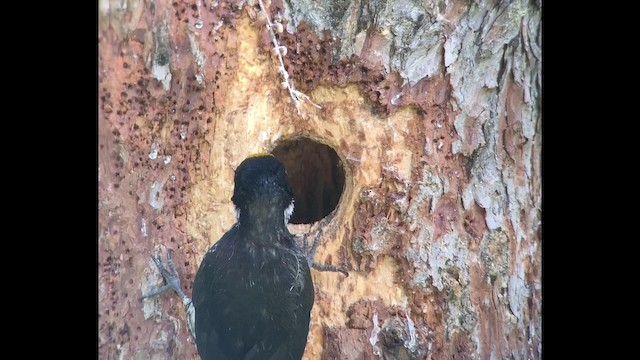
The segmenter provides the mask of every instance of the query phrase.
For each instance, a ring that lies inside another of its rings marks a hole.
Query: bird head
[[[234,191],[232,199],[238,213],[238,220],[242,223],[241,219],[246,215],[245,219],[254,221],[267,222],[277,219],[286,225],[293,211],[293,194],[284,165],[276,158],[269,154],[258,154],[247,158],[236,168],[234,180]]]

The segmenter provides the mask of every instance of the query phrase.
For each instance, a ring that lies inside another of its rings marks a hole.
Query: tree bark
[[[177,296],[166,294],[140,301],[140,296],[163,284],[149,256],[172,250],[185,293],[191,294],[191,282],[206,251],[235,221],[231,199],[234,169],[249,154],[269,151],[300,167],[289,171],[311,172],[315,180],[304,191],[301,207],[323,206],[312,202],[328,192],[339,201],[326,218],[316,262],[347,266],[350,275],[313,271],[316,295],[305,359],[539,359],[541,355],[541,3],[537,1],[346,1],[276,0],[263,2],[269,21],[282,24],[284,31],[275,35],[276,42],[287,49],[282,57],[291,88],[301,92],[298,111],[294,93],[284,87],[279,61],[257,1],[99,0],[99,100],[98,235],[99,305],[98,351],[100,359],[198,359],[195,343],[190,338],[182,305]],[[314,150],[299,156],[277,146],[301,138],[332,147],[339,158],[334,164],[330,155]],[[323,166],[330,162],[345,172],[340,186],[332,188],[336,177]],[[291,225],[292,232],[303,233],[320,225]]]

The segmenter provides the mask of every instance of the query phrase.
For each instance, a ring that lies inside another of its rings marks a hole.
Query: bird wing
[[[272,360],[300,360],[303,356],[306,345],[310,321],[310,309],[312,308],[314,299],[314,290],[310,272],[305,258],[301,257],[301,259],[307,269],[302,272],[305,278],[304,281],[305,287],[301,290],[297,303],[299,305],[295,308],[291,316],[294,323],[294,327],[289,336],[269,359]]]
[[[311,310],[313,303],[314,291],[308,263],[304,254],[296,249],[285,250],[276,260],[272,258],[265,262],[260,258],[251,258],[237,245],[246,239],[241,239],[236,226],[219,240],[214,251],[209,251],[203,259],[193,284],[193,302],[196,311],[195,328],[198,351],[203,360],[225,360],[229,359],[260,360],[301,360],[306,344]],[[258,275],[251,288],[247,284],[252,280],[248,274]]]
[[[222,350],[220,341],[219,328],[220,320],[217,319],[216,312],[221,310],[216,306],[222,302],[227,301],[224,293],[219,291],[216,285],[219,274],[219,270],[216,266],[217,262],[216,259],[220,254],[220,247],[226,242],[237,234],[237,227],[234,226],[215,244],[211,248],[205,255],[194,279],[192,293],[192,299],[195,309],[195,326],[197,350],[203,360],[232,360],[227,357]]]

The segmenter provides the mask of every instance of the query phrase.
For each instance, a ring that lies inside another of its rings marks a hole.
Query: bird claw
[[[173,290],[184,300],[186,296],[181,288],[179,276],[175,268],[175,265],[172,258],[173,250],[169,249],[167,254],[166,267],[164,266],[160,256],[151,255],[151,257],[166,283],[165,285],[147,294],[142,296],[142,299],[156,296],[170,290]]]
[[[347,277],[349,276],[348,272],[345,268],[344,266],[329,265],[312,262],[311,267],[317,270],[322,272],[326,271],[333,272],[339,272],[343,274]]]
[[[323,231],[323,227],[325,224],[323,219],[319,225],[318,230],[312,245],[307,254],[307,259],[309,266],[319,271],[323,272],[327,271],[332,272],[340,272],[347,276],[348,276],[348,273],[344,266],[340,266],[332,265],[321,264],[314,262],[314,258],[318,247],[320,243],[320,239]],[[308,248],[307,235],[308,234],[304,234],[302,242],[303,242],[303,247],[306,253]]]
[[[177,272],[172,258],[173,250],[169,249],[167,253],[166,269],[163,263],[160,256],[151,255],[151,258],[163,277],[166,283],[165,285],[141,297],[141,299],[149,298],[163,293],[170,290],[174,290],[182,300],[187,317],[188,328],[194,339],[196,338],[195,331],[195,309],[190,298],[185,295],[181,288],[179,276]]]

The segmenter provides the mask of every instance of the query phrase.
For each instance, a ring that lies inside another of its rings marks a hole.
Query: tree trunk
[[[316,262],[347,266],[350,275],[313,271],[316,293],[305,359],[539,359],[541,355],[541,5],[539,1],[345,1],[282,0],[264,1],[265,14],[257,1],[99,0],[99,164],[98,171],[99,205],[99,358],[104,359],[198,359],[196,347],[189,334],[181,301],[171,293],[140,301],[140,297],[163,283],[149,256],[172,249],[185,292],[190,296],[192,279],[205,252],[235,221],[231,199],[234,169],[248,154],[268,151],[285,162],[297,199],[291,230],[300,234],[323,227]],[[287,48],[276,51],[266,24],[274,23],[276,44]],[[278,51],[289,78],[283,79]]]

